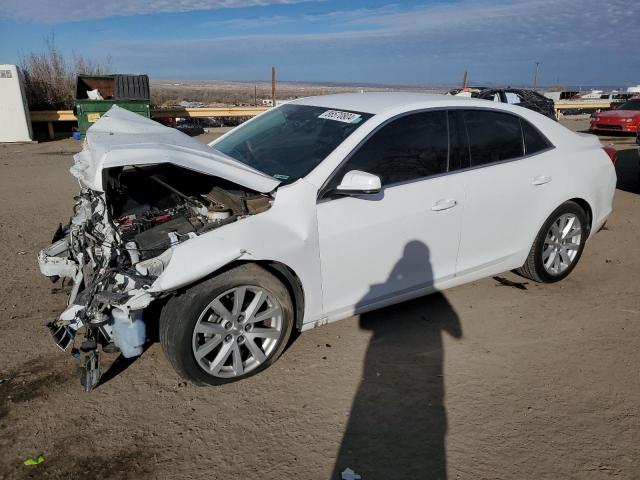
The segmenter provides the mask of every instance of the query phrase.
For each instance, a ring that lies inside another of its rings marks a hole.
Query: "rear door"
[[[465,206],[463,216],[460,249],[457,268],[457,276],[485,270],[496,270],[496,265],[512,268],[520,265],[510,265],[529,251],[534,235],[540,227],[548,210],[549,189],[554,189],[551,145],[545,137],[527,121],[514,114],[495,110],[470,109],[468,110],[455,110],[468,146],[469,170],[457,174],[463,183],[465,191]]]

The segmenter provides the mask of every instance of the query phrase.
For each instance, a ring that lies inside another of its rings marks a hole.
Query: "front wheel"
[[[170,299],[163,309],[160,319],[160,341],[167,357],[174,368],[182,377],[196,384],[223,384],[243,379],[265,369],[276,360],[285,348],[293,327],[293,307],[287,288],[272,274],[255,264],[245,264],[207,280]]]
[[[588,233],[586,215],[582,208],[574,202],[568,201],[558,207],[550,216],[540,230],[534,242],[528,257],[524,265],[515,271],[521,275],[538,282],[549,283],[560,281],[569,275],[580,259]]]

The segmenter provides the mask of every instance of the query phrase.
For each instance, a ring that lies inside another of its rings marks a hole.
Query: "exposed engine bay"
[[[146,329],[142,311],[161,294],[149,292],[149,288],[169,262],[175,247],[205,233],[270,209],[272,200],[270,195],[251,191],[225,180],[167,163],[150,165],[117,167],[102,170],[104,191],[83,188],[78,196],[70,222],[56,231],[51,245],[39,253],[40,270],[54,281],[60,280],[71,287],[68,307],[60,317],[47,325],[61,350],[70,350],[77,359],[84,353],[81,381],[87,392],[98,384],[100,377],[98,345],[105,352],[119,352],[127,359],[141,354],[146,340]],[[76,340],[82,328],[85,339],[78,346]]]
[[[110,169],[107,174],[105,193],[112,212],[117,232],[127,251],[131,265],[137,266],[138,273],[153,276],[153,262],[138,263],[157,257],[175,244],[237,220],[245,216],[266,211],[270,206],[269,197],[262,194],[251,194],[230,183],[168,164],[154,166]]]

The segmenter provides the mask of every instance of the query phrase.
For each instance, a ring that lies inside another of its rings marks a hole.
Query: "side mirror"
[[[381,188],[381,179],[376,175],[357,170],[351,170],[345,174],[339,186],[332,193],[346,195],[352,195],[371,194],[380,192]]]

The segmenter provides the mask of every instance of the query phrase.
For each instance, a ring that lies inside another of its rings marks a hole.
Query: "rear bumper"
[[[592,238],[594,234],[600,231],[613,211],[613,204],[617,182],[617,178],[616,171],[609,159],[607,158],[605,170],[602,171],[598,179],[602,186],[593,200],[592,208],[593,218],[589,238]]]
[[[591,237],[602,229],[609,217],[612,212],[612,208],[609,208],[608,211],[602,212],[602,213],[598,218],[594,218],[591,232],[590,237]]]

